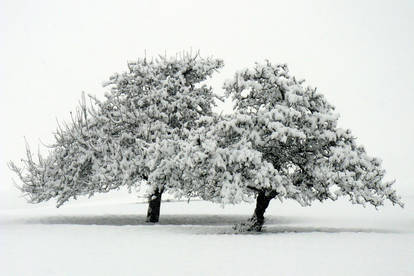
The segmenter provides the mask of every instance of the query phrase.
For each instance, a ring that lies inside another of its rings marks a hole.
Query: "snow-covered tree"
[[[334,107],[327,102],[324,96],[312,88],[303,86],[303,82],[290,75],[286,65],[274,65],[268,62],[236,73],[233,79],[225,83],[224,87],[228,96],[232,96],[235,104],[235,112],[227,116],[206,118],[194,134],[191,146],[187,145],[187,153],[183,153],[180,160],[185,172],[189,189],[203,198],[223,203],[237,203],[256,195],[256,208],[252,217],[248,222],[238,226],[240,230],[260,231],[264,222],[264,213],[271,199],[294,199],[304,206],[310,206],[314,200],[322,201],[328,199],[335,200],[342,196],[347,196],[355,204],[381,206],[386,199],[394,204],[403,205],[392,186],[393,181],[384,181],[385,172],[381,167],[381,161],[367,154],[363,146],[359,146],[349,130],[337,127],[338,116],[334,111]]]
[[[23,167],[10,164],[23,183],[19,188],[35,203],[57,197],[58,207],[71,198],[86,194],[90,196],[97,192],[106,192],[124,186],[131,188],[139,186],[142,181],[150,185],[147,220],[153,222],[158,221],[162,194],[166,191],[178,197],[200,197],[206,200],[223,203],[236,203],[256,197],[256,208],[252,217],[247,223],[239,225],[240,230],[261,230],[265,211],[272,199],[294,199],[304,206],[310,205],[316,200],[336,199],[341,196],[347,196],[354,204],[381,206],[386,199],[394,204],[403,205],[392,186],[393,181],[384,181],[385,172],[381,167],[381,161],[368,155],[363,147],[359,146],[349,130],[342,129],[337,126],[338,116],[326,99],[313,88],[303,86],[304,82],[290,75],[286,65],[274,65],[269,62],[236,73],[235,77],[224,85],[227,97],[232,97],[235,104],[234,113],[226,116],[217,115],[212,112],[215,96],[211,88],[202,82],[223,66],[222,60],[185,55],[179,58],[160,57],[151,61],[144,59],[129,63],[127,72],[113,75],[106,84],[109,90],[102,101],[92,97],[91,107],[87,107],[84,99],[71,122],[58,129],[55,135],[56,141],[46,158],[40,156],[36,162],[28,148]]]
[[[57,206],[61,205],[71,198],[86,194],[90,196],[97,192],[105,192],[124,186],[131,188],[139,186],[142,181],[147,182],[150,186],[147,220],[151,222],[157,222],[159,218],[161,195],[166,190],[178,196],[183,196],[178,179],[179,171],[174,171],[171,161],[180,145],[186,141],[197,120],[203,116],[211,116],[215,97],[211,87],[202,82],[223,66],[223,61],[213,58],[202,58],[198,55],[183,54],[179,57],[169,58],[161,56],[151,60],[145,58],[128,64],[128,72],[113,75],[105,85],[110,89],[105,95],[105,99],[101,101],[93,97],[92,105],[87,108],[84,101],[72,121],[63,128],[59,128],[55,135],[56,141],[46,159],[39,155],[39,161],[34,161],[29,148],[22,168],[11,162],[10,167],[16,172],[23,184],[19,187],[34,204],[52,198],[57,198]]]

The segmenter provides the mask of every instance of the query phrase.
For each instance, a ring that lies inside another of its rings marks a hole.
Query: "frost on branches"
[[[135,187],[145,180],[151,187],[147,220],[153,222],[158,222],[162,192],[166,191],[182,194],[174,178],[179,172],[168,171],[169,167],[173,168],[170,160],[175,154],[179,144],[186,140],[189,134],[194,127],[196,120],[202,116],[211,116],[215,97],[210,86],[202,83],[224,65],[220,59],[205,58],[185,54],[178,58],[160,57],[152,60],[142,59],[128,63],[128,72],[113,75],[105,85],[110,89],[102,102],[92,97],[93,102],[88,109],[84,101],[71,123],[57,130],[55,144],[51,146],[51,153],[45,158],[39,155],[38,161],[34,160],[29,149],[22,168],[10,162],[11,169],[15,171],[23,183],[20,188],[29,198],[31,202],[36,203],[57,197],[57,206],[61,205],[71,198],[86,194],[92,195],[96,192],[105,192],[122,186]]]

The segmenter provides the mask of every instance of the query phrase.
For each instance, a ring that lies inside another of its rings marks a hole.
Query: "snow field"
[[[405,198],[406,209],[386,206],[379,211],[352,205],[344,201],[321,204],[306,209],[293,202],[272,202],[267,212],[266,230],[259,234],[235,234],[231,225],[247,218],[253,212],[254,204],[244,204],[224,207],[203,201],[179,202],[163,202],[160,225],[150,225],[145,223],[146,204],[138,203],[134,196],[116,195],[113,199],[107,198],[75,201],[57,209],[50,204],[41,206],[28,205],[23,208],[4,208],[0,213],[0,252],[1,262],[0,275],[260,275],[265,274],[273,275],[414,275],[414,227],[413,198]]]

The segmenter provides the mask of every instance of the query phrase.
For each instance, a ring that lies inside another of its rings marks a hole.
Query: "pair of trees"
[[[128,72],[113,75],[106,84],[110,89],[103,102],[91,96],[91,103],[88,107],[84,98],[77,112],[70,123],[57,130],[50,154],[44,159],[41,155],[35,162],[29,149],[22,168],[11,162],[10,168],[17,173],[22,183],[20,188],[33,204],[56,197],[58,207],[71,198],[86,194],[91,196],[96,192],[105,192],[124,186],[131,188],[145,182],[151,185],[147,218],[149,222],[158,222],[162,194],[166,191],[177,197],[200,197],[206,200],[223,203],[237,203],[256,196],[256,207],[252,218],[247,222],[238,226],[239,230],[260,231],[264,222],[264,213],[272,198],[292,198],[306,207],[316,200],[335,200],[340,196],[348,196],[353,203],[362,204],[382,205],[387,199],[394,204],[403,205],[390,182],[383,182],[385,171],[381,168],[380,159],[369,157],[363,147],[357,145],[351,132],[337,127],[338,116],[325,98],[314,89],[303,86],[303,82],[290,75],[286,65],[274,65],[268,62],[237,72],[232,80],[227,81],[224,85],[227,97],[232,97],[235,104],[233,113],[225,116],[215,114],[212,110],[214,99],[219,97],[203,82],[223,66],[223,60],[187,55],[174,58],[160,57],[153,60],[141,59],[133,63],[128,63]]]

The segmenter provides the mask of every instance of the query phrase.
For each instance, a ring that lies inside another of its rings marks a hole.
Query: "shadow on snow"
[[[156,224],[156,229],[159,230],[163,229],[195,234],[233,234],[237,233],[232,229],[233,225],[247,220],[250,216],[242,215],[207,215],[201,214],[171,215],[165,214],[160,218],[160,222]],[[399,233],[399,231],[374,228],[352,227],[335,227],[313,226],[302,226],[294,225],[313,221],[310,219],[295,217],[268,216],[262,233],[257,233],[248,232],[242,234],[270,234],[293,233]],[[26,218],[15,222],[19,223],[30,224],[65,225],[90,225],[113,226],[144,226],[148,231],[153,224],[145,222],[146,216],[142,215],[91,215],[89,216],[54,216]]]

